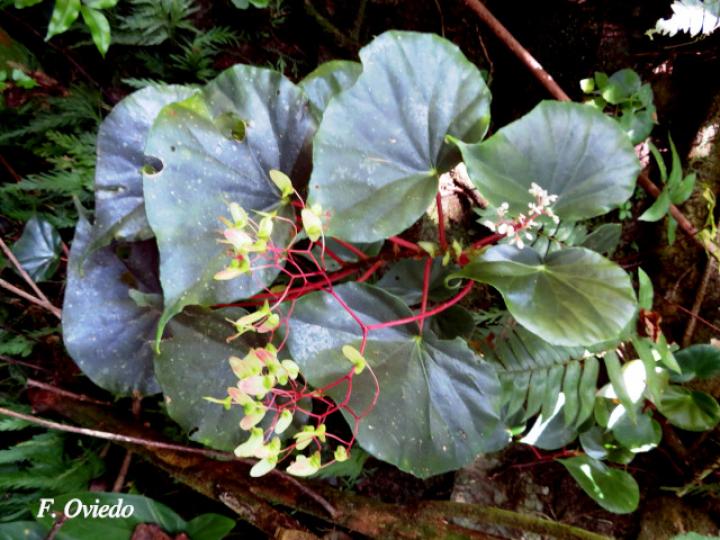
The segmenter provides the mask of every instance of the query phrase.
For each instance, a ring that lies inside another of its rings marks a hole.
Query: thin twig
[[[35,293],[37,297],[46,302],[50,302],[34,281],[25,270],[21,263],[18,260],[2,239],[0,237],[0,248],[15,267],[23,279],[25,280]]]
[[[571,101],[571,99],[542,66],[515,38],[485,6],[480,0],[465,0],[466,4],[478,14],[478,15],[496,35],[528,68],[531,72],[556,99],[567,101]]]
[[[118,492],[122,491],[132,459],[133,453],[131,449],[127,449],[125,455],[112,489],[113,492]],[[133,398],[132,407],[132,412],[135,419],[138,420],[140,416],[142,398],[136,390]]]
[[[352,33],[352,37],[356,42],[359,41],[361,31],[363,23],[365,19],[366,8],[367,6],[368,0],[360,0],[360,3],[356,17]]]
[[[54,386],[43,382],[28,378],[26,381],[27,386],[39,388],[66,397],[70,398],[76,401],[91,403],[103,406],[110,407],[114,405],[106,401],[99,400],[63,389]]]
[[[107,440],[120,443],[133,444],[149,448],[154,448],[193,454],[220,460],[232,460],[248,464],[255,464],[252,460],[238,458],[231,453],[192,447],[150,439],[125,435],[64,424],[48,420],[44,418],[17,412],[0,406],[0,414],[27,421],[50,429]],[[303,492],[317,502],[333,517],[337,515],[337,511],[326,499],[306,486],[300,486]],[[281,471],[273,470],[272,473],[294,484],[298,484],[297,480]]]
[[[324,31],[335,38],[338,44],[342,47],[347,49],[356,50],[358,46],[357,42],[350,39],[329,20],[318,11],[310,0],[305,0],[304,3],[306,13],[311,16]]]
[[[0,361],[23,366],[40,371],[50,372],[51,370],[48,369],[29,362],[24,361],[11,358],[7,356],[0,354]]]
[[[61,311],[56,307],[49,303],[45,302],[18,288],[4,280],[0,278],[0,287],[9,291],[24,299],[29,301],[49,311],[59,319],[62,319]]]
[[[16,182],[20,182],[22,179],[14,169],[7,161],[1,153],[0,156],[0,162],[7,170]]]
[[[160,441],[124,435],[103,431],[63,424],[38,417],[21,413],[0,406],[0,414],[28,421],[47,428],[121,443],[132,444],[148,447],[200,455],[211,458],[224,460],[231,459],[236,459],[232,453],[209,450]]]
[[[562,88],[557,84],[553,78],[531,54],[517,40],[484,5],[480,0],[465,0],[466,4],[473,9],[503,43],[513,52],[538,80],[555,98],[561,101],[572,101]],[[711,240],[704,241],[698,237],[698,232],[696,228],[674,204],[670,204],[669,211],[684,232],[713,256],[720,259],[720,248]],[[661,191],[650,179],[644,171],[638,178],[638,182],[644,190],[656,198],[660,195]]]
[[[696,327],[700,311],[706,295],[710,280],[718,271],[718,259],[712,256],[708,258],[705,269],[698,288],[691,311],[693,315],[689,320],[684,333],[682,341],[682,347],[688,347],[691,343]]]

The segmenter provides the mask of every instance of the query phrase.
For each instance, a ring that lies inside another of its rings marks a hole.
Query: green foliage
[[[629,277],[620,267],[596,253],[584,248],[573,247],[551,253],[543,258],[532,248],[519,249],[513,246],[493,246],[472,260],[460,271],[450,276],[452,278],[463,277],[490,284],[502,294],[508,310],[521,325],[554,345],[573,346],[589,346],[617,338],[629,323],[634,314],[636,299]]]
[[[610,468],[601,462],[586,456],[579,456],[566,459],[558,460],[570,473],[587,494],[593,498],[599,505],[611,512],[621,514],[630,513],[637,508],[639,501],[639,487],[631,475],[625,471]]]
[[[101,118],[102,102],[98,91],[87,87],[77,86],[71,88],[66,96],[32,100],[18,109],[3,111],[3,123],[0,129],[0,147],[13,144],[15,148],[22,149],[38,157],[48,170],[27,175],[18,182],[10,182],[0,186],[0,203],[7,218],[25,222],[35,216],[61,229],[74,225],[77,220],[77,207],[72,200],[76,199],[82,205],[92,200],[93,180],[95,165],[95,131]],[[6,154],[6,158],[12,162],[13,156]]]
[[[39,282],[50,279],[58,268],[62,241],[59,234],[53,225],[47,221],[34,217],[26,223],[22,234],[12,247],[13,253],[23,268],[34,281]]]
[[[365,356],[383,388],[375,406],[371,407],[374,391],[373,375],[366,371],[354,381],[350,401],[353,411],[371,411],[360,424],[357,436],[362,447],[371,454],[417,476],[423,478],[465,466],[479,453],[498,449],[506,444],[508,435],[499,423],[496,410],[500,387],[496,375],[489,365],[476,356],[462,339],[442,340],[426,328],[421,336],[415,323],[373,333],[368,341]],[[359,345],[361,337],[354,320],[347,313],[338,311],[337,304],[327,293],[320,292],[305,296],[296,304],[293,314],[293,332],[289,334],[289,351],[312,386],[321,387],[342,376],[347,370],[348,361],[339,352],[343,344]],[[412,312],[400,299],[373,286],[361,284],[346,284],[335,287],[335,292],[367,324],[411,316]],[[328,392],[336,400],[345,400],[346,388],[341,385]]]
[[[85,449],[75,444],[73,439],[59,433],[48,432],[35,435],[11,447],[0,450],[0,490],[3,494],[0,498],[0,521],[10,521],[30,517],[29,506],[41,497],[53,496],[68,491],[85,489],[90,481],[100,475],[103,470],[103,464],[93,449]],[[9,425],[6,421],[0,427],[3,431],[24,429],[28,426],[23,424]]]
[[[686,201],[692,194],[696,181],[696,175],[693,173],[683,176],[682,164],[671,136],[669,139],[672,159],[670,173],[668,174],[665,162],[654,144],[649,143],[650,150],[657,163],[664,189],[655,201],[638,219],[642,221],[655,222],[668,215],[667,235],[669,245],[673,244],[676,236],[677,222],[669,213],[670,204],[679,205]]]
[[[270,0],[231,0],[233,5],[237,8],[242,10],[247,9],[251,6],[258,8],[265,8],[269,6]]]
[[[586,103],[601,110],[605,111],[615,118],[628,135],[633,144],[638,144],[645,140],[650,134],[656,121],[656,109],[653,102],[652,86],[648,83],[643,84],[639,76],[634,70],[626,68],[616,72],[608,77],[605,73],[596,72],[593,78],[584,79],[579,83],[583,92],[591,97]]]
[[[55,0],[54,6],[48,26],[46,40],[68,31],[81,14],[87,28],[90,32],[93,41],[100,53],[104,56],[109,48],[111,39],[109,22],[102,11],[114,7],[119,0]],[[15,0],[15,7],[20,9],[32,6],[41,2],[43,0]]]
[[[217,75],[217,71],[213,66],[214,57],[224,49],[238,44],[239,36],[235,31],[227,27],[218,26],[196,33],[192,39],[184,38],[180,43],[180,53],[170,54],[170,59],[176,69],[181,72],[190,74],[198,80],[205,81]]]
[[[354,440],[369,454],[423,478],[469,464],[478,453],[500,449],[513,438],[548,450],[568,445],[577,438],[585,453],[563,463],[585,490],[611,512],[630,512],[637,504],[637,483],[602,461],[624,463],[659,444],[658,414],[684,429],[709,429],[720,419],[720,409],[713,398],[669,384],[671,377],[691,377],[664,336],[640,337],[635,331],[638,308],[653,307],[648,276],[640,275],[639,303],[627,272],[600,253],[613,253],[621,234],[618,224],[582,223],[620,208],[631,196],[640,167],[626,128],[589,106],[547,101],[483,141],[489,122],[490,93],[480,75],[455,46],[436,36],[388,31],[360,52],[361,63],[327,63],[296,86],[274,70],[235,65],[199,89],[154,85],[131,95],[114,109],[99,132],[95,224],[80,221],[73,241],[63,321],[67,348],[82,370],[98,384],[118,394],[163,392],[169,414],[198,442],[260,459],[252,474],[265,473],[277,465],[282,441],[272,438],[296,421],[286,449],[301,451],[314,441],[313,454],[299,454],[287,470],[298,475],[314,474],[330,458],[338,466],[355,453]],[[396,236],[417,223],[438,194],[439,175],[457,165],[462,155],[471,180],[491,206],[480,213],[491,232],[465,248],[453,237],[420,247]],[[626,72],[602,81],[601,99],[637,112],[642,86]],[[167,35],[190,51],[234,38],[222,28],[213,38]],[[341,410],[353,435],[350,442],[326,434],[326,418]],[[483,313],[469,311],[473,282],[491,286],[503,296],[482,295],[490,304]],[[172,60],[201,79],[212,74],[208,57]],[[448,287],[466,279],[460,294]],[[99,303],[104,316],[90,324]],[[239,302],[250,311],[227,307]],[[148,346],[155,337],[157,354]]]
[[[483,137],[489,125],[490,94],[478,69],[470,63],[456,46],[436,36],[406,32],[387,32],[360,51],[363,70],[355,84],[332,100],[326,110],[314,141],[313,169],[308,198],[310,204],[318,204],[329,213],[328,234],[355,242],[373,242],[401,232],[414,223],[426,210],[439,188],[439,175],[457,162],[453,146],[444,141],[448,134],[474,143]],[[435,76],[443,71],[442,85]]]
[[[199,9],[199,5],[193,0],[128,0],[127,4],[130,10],[129,14],[120,16],[119,30],[116,36],[116,42],[120,44],[133,45],[159,45],[168,40],[174,40],[181,32],[194,32],[195,28],[190,19]]]
[[[658,20],[654,29],[650,29],[645,33],[651,38],[656,34],[666,35],[671,37],[680,32],[688,33],[692,38],[701,35],[708,36],[720,27],[720,0],[681,0],[671,2],[672,14],[671,18]]]
[[[70,501],[76,500],[81,503],[90,511],[97,511],[104,506],[110,510],[110,517],[85,519],[68,519],[62,526],[57,537],[63,540],[94,540],[100,534],[109,540],[123,540],[131,537],[138,525],[144,523],[155,524],[168,533],[180,535],[195,540],[221,540],[235,527],[235,521],[219,514],[202,514],[187,522],[165,505],[143,496],[121,493],[79,492],[65,493],[54,498],[52,504],[36,522],[22,522],[0,523],[0,540],[30,540],[46,538],[55,521],[52,512],[60,513]],[[133,507],[132,515],[126,518],[113,515],[113,507],[115,512],[128,507]],[[32,504],[32,515],[37,517],[40,506],[37,499]],[[78,504],[73,502],[71,508],[73,512]]]

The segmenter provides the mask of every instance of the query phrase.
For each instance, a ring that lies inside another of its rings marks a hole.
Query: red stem
[[[437,314],[460,302],[471,290],[474,284],[474,281],[469,281],[463,288],[460,293],[453,298],[444,303],[439,305],[432,309],[424,313],[410,317],[366,326],[366,330],[370,331],[390,327],[402,325],[414,322],[418,320],[422,317],[429,317]]]

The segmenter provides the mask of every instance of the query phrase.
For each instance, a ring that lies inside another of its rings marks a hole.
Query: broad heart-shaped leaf
[[[369,242],[383,239],[409,228],[427,209],[439,188],[439,174],[457,163],[458,159],[452,147],[445,142],[446,134],[470,142],[477,142],[485,135],[489,121],[490,94],[478,69],[472,65],[455,45],[437,36],[408,32],[385,32],[360,51],[363,71],[354,85],[334,98],[327,107],[314,142],[314,166],[309,188],[309,203],[319,203],[329,214],[328,234],[350,241]]]
[[[58,267],[62,241],[60,235],[51,223],[41,218],[33,217],[27,221],[20,238],[12,245],[12,251],[18,261],[31,278],[36,281],[43,281],[52,277]]]
[[[228,281],[213,281],[213,275],[229,263],[226,247],[219,243],[220,216],[228,216],[228,202],[237,202],[254,218],[254,211],[272,211],[279,208],[281,194],[268,177],[270,169],[278,169],[293,177],[301,174],[302,158],[314,125],[304,93],[280,74],[271,70],[239,65],[227,70],[207,85],[203,91],[185,101],[168,106],[161,111],[148,135],[145,153],[158,161],[158,171],[144,176],[144,189],[147,218],[157,238],[161,259],[161,280],[165,298],[165,310],[160,326],[188,305],[208,305],[231,302],[254,294],[273,281],[280,270],[273,268],[253,271],[251,275]],[[277,222],[272,237],[273,244],[284,246],[289,242],[289,227]],[[289,218],[292,211],[286,208],[281,211]]]
[[[235,406],[227,410],[221,405],[207,401],[205,397],[222,399],[227,396],[227,388],[237,385],[237,377],[232,373],[228,360],[231,355],[243,357],[250,348],[243,336],[227,344],[226,339],[234,330],[224,317],[236,319],[242,314],[236,309],[227,308],[215,311],[207,311],[194,308],[185,311],[172,320],[167,327],[171,336],[163,341],[160,354],[155,358],[155,370],[165,398],[169,415],[189,433],[191,439],[221,450],[232,450],[247,436],[238,426],[244,415],[242,407]]]
[[[118,246],[108,246],[95,251],[86,258],[85,253],[93,233],[88,221],[81,219],[77,226],[68,264],[66,289],[63,308],[63,339],[68,352],[84,373],[98,386],[119,395],[130,395],[136,391],[144,395],[157,393],[159,389],[153,370],[153,353],[151,344],[160,314],[159,307],[140,307],[130,296],[132,290],[156,295],[160,290],[157,276],[158,266],[158,252],[153,240]]]
[[[604,214],[626,201],[632,194],[641,167],[629,138],[615,122],[596,109],[580,104],[544,101],[522,118],[506,126],[480,144],[467,144],[458,142],[471,179],[493,206],[510,203],[509,215],[526,214],[531,197],[528,191],[533,181],[558,198],[552,209],[562,220],[581,220]]]
[[[362,65],[356,62],[340,60],[335,60],[324,63],[300,81],[299,85],[308,97],[312,111],[318,121],[322,118],[324,112],[332,98],[353,85],[362,71]]]
[[[590,250],[578,247],[568,248],[553,252],[543,258],[531,248],[520,249],[509,245],[499,245],[490,248],[472,259],[470,264],[450,277],[465,277],[489,284],[500,291],[511,314],[521,325],[551,344],[569,346],[588,346],[616,339],[635,315],[636,301],[630,278],[618,265]]]
[[[428,327],[420,337],[417,323],[370,331],[364,356],[378,378],[380,391],[376,406],[359,424],[358,443],[372,455],[422,478],[466,466],[479,452],[496,450],[508,443],[508,437],[498,420],[499,381],[492,367],[480,359],[461,338],[440,341]],[[351,366],[340,350],[346,343],[359,348],[361,338],[359,325],[328,292],[316,292],[298,300],[292,313],[288,344],[291,355],[301,365],[301,371],[310,384],[319,388],[344,376]],[[335,287],[334,291],[366,325],[409,317],[413,313],[399,299],[377,287],[365,284],[348,283]],[[358,413],[369,408],[375,391],[372,375],[367,371],[354,377],[349,405]],[[346,390],[343,384],[327,392],[336,402],[344,399]],[[346,418],[352,427],[354,421],[346,413]]]
[[[570,473],[586,493],[605,509],[613,513],[622,514],[630,513],[637,509],[639,501],[639,487],[633,477],[625,471],[611,468],[597,460],[585,455],[558,460]]]
[[[147,135],[156,116],[165,105],[188,98],[196,91],[191,88],[180,86],[151,86],[135,92],[118,103],[99,127],[97,142],[97,157],[95,177],[95,248],[102,247],[114,239],[127,241],[146,240],[153,236],[145,215],[142,179],[142,169],[145,164],[144,149]]]
[[[695,379],[707,379],[716,376],[720,374],[720,348],[710,344],[695,344],[678,352],[674,355],[681,369],[681,374],[671,372],[670,377],[673,382],[686,382]]]
[[[704,392],[696,391],[670,384],[664,391],[660,401],[657,405],[659,410],[672,424],[689,431],[706,431],[715,427],[720,421],[720,407],[714,397]]]

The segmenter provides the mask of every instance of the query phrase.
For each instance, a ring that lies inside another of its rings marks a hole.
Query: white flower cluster
[[[525,245],[525,241],[532,241],[534,237],[530,229],[542,227],[540,223],[536,221],[537,217],[544,215],[552,219],[554,223],[559,223],[559,219],[550,206],[557,201],[558,195],[549,195],[547,191],[533,181],[528,192],[536,199],[528,204],[529,216],[521,213],[514,219],[508,218],[509,204],[504,201],[496,210],[497,217],[495,221],[488,219],[481,223],[492,231],[504,236],[509,239],[510,243],[522,250]]]

